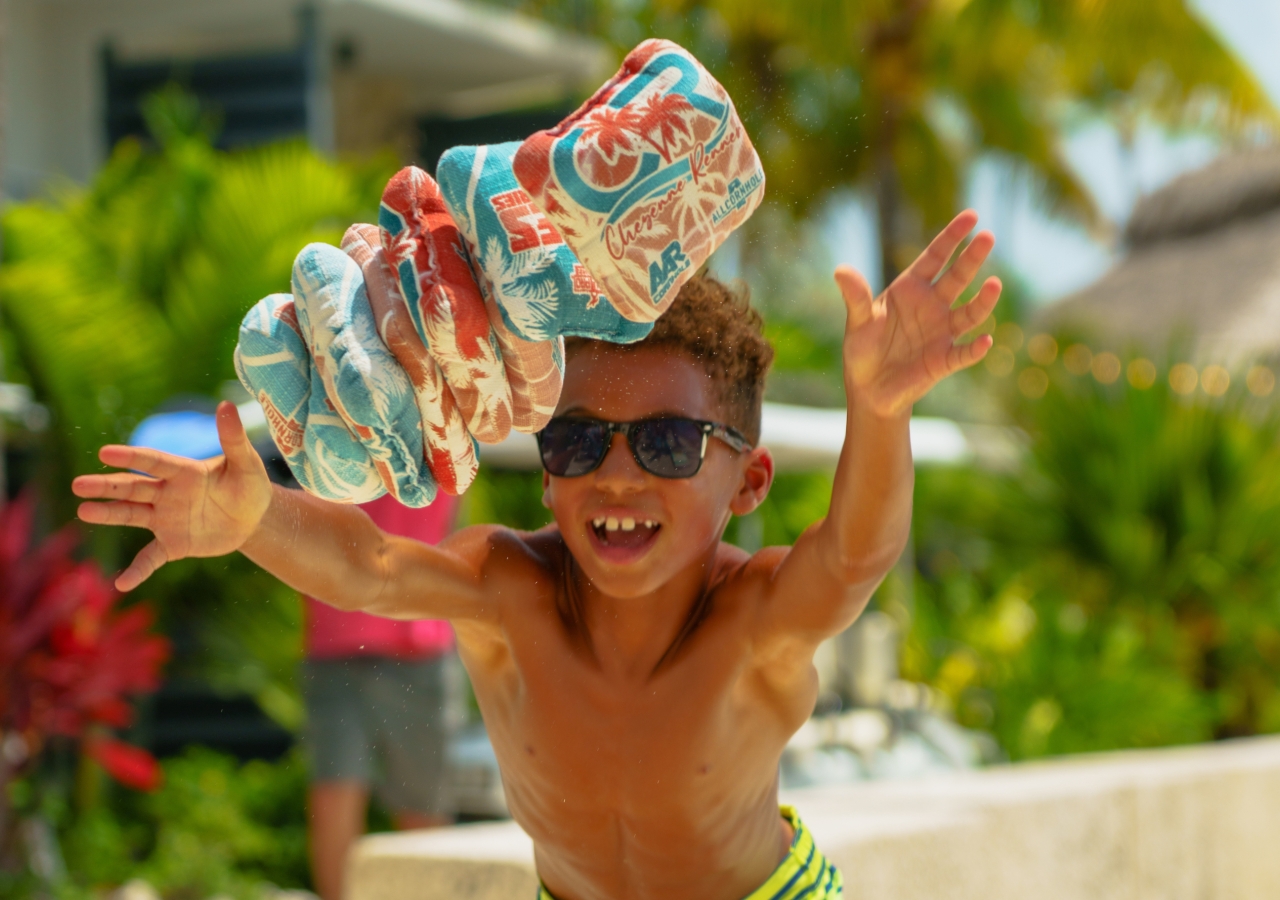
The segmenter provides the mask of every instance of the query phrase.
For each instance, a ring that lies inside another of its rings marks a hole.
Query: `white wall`
[[[222,0],[194,3],[171,0],[10,0],[10,34],[6,65],[8,142],[3,183],[7,195],[21,199],[38,191],[48,179],[65,178],[84,182],[106,158],[102,50],[109,41],[122,59],[202,55],[212,53],[286,48],[296,40],[295,4],[278,0]]]
[[[109,42],[120,61],[142,61],[279,51],[298,46],[300,10],[306,0],[9,0],[11,22],[5,81],[8,103],[8,149],[0,181],[9,197],[30,197],[50,178],[88,179],[105,158],[103,49]],[[599,43],[555,32],[545,25],[467,0],[313,0],[321,16],[321,34],[334,38],[354,37],[360,50],[353,74],[391,79],[404,87],[405,120],[427,111],[492,112],[529,102],[528,91],[542,87],[561,92],[591,88],[607,75],[608,55]]]
[[[787,792],[782,800],[794,804],[828,858],[842,869],[847,900],[1274,900],[1280,896],[1280,801],[1280,738],[1264,738],[1167,750],[1085,756],[922,780],[839,785]],[[528,900],[537,886],[531,841],[513,822],[365,837],[355,848],[348,871],[346,900]]]

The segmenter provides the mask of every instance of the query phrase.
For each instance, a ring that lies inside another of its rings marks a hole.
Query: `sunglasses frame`
[[[602,445],[604,449],[599,458],[589,469],[575,475],[557,475],[547,470],[542,448],[543,430],[536,433],[540,461],[547,472],[555,477],[568,478],[582,477],[593,472],[601,466],[611,449],[614,435],[623,434],[634,461],[645,472],[656,477],[672,480],[680,480],[696,476],[704,460],[709,438],[714,437],[740,453],[751,451],[754,447],[738,430],[726,424],[680,416],[661,416],[629,422],[618,422],[583,416],[562,416],[553,418],[548,424],[558,421],[572,421],[604,426],[606,434]],[[632,435],[633,429],[644,424],[665,421],[690,422],[697,425],[702,437],[697,467],[687,475],[665,475],[654,472],[639,458],[634,445]]]

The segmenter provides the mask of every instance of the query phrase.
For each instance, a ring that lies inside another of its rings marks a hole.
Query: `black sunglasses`
[[[739,452],[750,451],[751,445],[741,433],[729,426],[713,422],[677,417],[656,418],[624,423],[612,422],[585,417],[554,417],[537,436],[542,463],[547,473],[560,477],[576,477],[588,474],[600,466],[609,450],[614,434],[624,434],[636,463],[646,471],[658,477],[674,479],[693,477],[700,470],[709,437],[716,437]]]

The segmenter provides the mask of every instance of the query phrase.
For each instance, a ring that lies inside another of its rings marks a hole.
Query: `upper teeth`
[[[592,520],[592,525],[597,528],[603,527],[608,531],[616,531],[620,528],[624,531],[634,531],[639,521],[632,517],[626,517],[619,519],[615,517],[597,517]],[[642,521],[643,526],[652,529],[657,525],[653,520],[646,519]]]

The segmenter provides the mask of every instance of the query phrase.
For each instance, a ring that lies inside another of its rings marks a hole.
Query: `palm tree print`
[[[610,165],[616,165],[620,152],[633,153],[637,149],[634,136],[640,125],[640,115],[630,107],[616,108],[606,104],[598,107],[582,120],[583,142],[594,144],[604,161]]]
[[[691,142],[694,138],[686,116],[698,112],[682,94],[654,92],[648,96],[638,115],[638,130],[642,139],[654,147],[668,165],[676,155],[678,136],[682,135]]]

